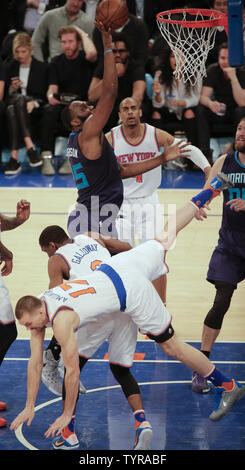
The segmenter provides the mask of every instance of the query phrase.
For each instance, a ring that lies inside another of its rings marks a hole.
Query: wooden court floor
[[[195,220],[179,234],[174,248],[169,251],[167,257],[167,263],[170,269],[167,283],[167,307],[173,316],[173,325],[179,337],[189,341],[200,341],[203,321],[212,304],[215,292],[213,286],[206,281],[206,274],[210,257],[218,239],[218,231],[221,223],[222,197],[215,199],[208,214],[208,219],[201,222]],[[38,295],[48,287],[47,262],[47,255],[40,250],[38,241],[41,231],[48,225],[57,224],[66,229],[67,216],[69,208],[76,200],[76,190],[71,188],[0,188],[1,212],[14,216],[17,200],[26,199],[31,202],[31,217],[24,225],[12,231],[2,233],[2,241],[14,254],[14,266],[12,274],[4,279],[9,290],[12,303],[14,307],[19,297],[28,294]],[[245,341],[245,281],[242,281],[235,292],[219,338],[220,341]],[[177,189],[173,190],[159,189],[159,195],[163,210],[163,217],[167,220],[169,204],[174,204],[179,207],[198,191]],[[19,338],[25,338],[30,334],[18,325]],[[51,337],[51,329],[46,337]]]

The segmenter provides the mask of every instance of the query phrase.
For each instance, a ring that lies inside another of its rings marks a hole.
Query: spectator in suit
[[[22,145],[23,139],[25,145],[28,159],[31,167],[42,166],[42,161],[37,154],[34,143],[35,130],[38,129],[42,115],[42,107],[46,100],[46,94],[48,82],[48,65],[33,58],[33,46],[31,38],[28,33],[23,32],[16,35],[13,42],[13,54],[14,58],[6,67],[5,98],[7,102],[7,120],[11,145],[11,157],[5,168],[4,173],[8,175],[18,174],[21,170],[21,166],[18,160],[18,150]]]
[[[61,27],[68,25],[78,26],[86,33],[91,40],[94,27],[92,19],[81,10],[83,4],[83,0],[67,0],[64,6],[45,12],[45,13],[40,20],[33,34],[34,56],[39,60],[44,60],[43,48],[46,40],[48,43],[48,55],[47,60],[50,62],[53,57],[62,53],[61,43],[58,37],[58,32]],[[96,51],[95,53],[94,60],[96,57]]]

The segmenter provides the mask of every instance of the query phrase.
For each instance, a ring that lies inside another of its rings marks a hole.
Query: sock
[[[134,416],[136,421],[135,426],[136,426],[136,430],[142,423],[142,422],[146,421],[145,412],[144,410],[138,410],[134,412]]]
[[[210,356],[211,351],[201,350],[201,351],[208,359]]]
[[[69,436],[75,432],[75,416],[73,416],[70,422],[62,431],[62,435],[64,438],[68,438]]]
[[[214,369],[211,371],[212,372],[205,377],[206,378],[212,382],[216,387],[222,387],[226,389],[227,391],[231,391],[233,389],[234,385],[234,381],[230,378],[227,377],[214,366]]]

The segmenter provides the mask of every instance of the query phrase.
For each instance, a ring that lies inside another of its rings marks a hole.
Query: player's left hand
[[[25,200],[22,200],[17,203],[16,216],[17,219],[19,223],[23,223],[24,222],[29,218],[30,214],[30,204],[29,202]]]
[[[229,201],[226,204],[231,207],[230,208],[236,212],[243,211],[245,211],[245,200],[244,200],[240,198],[236,198],[238,199],[233,199]]]
[[[70,422],[72,418],[72,416],[63,414],[55,420],[55,422],[50,425],[48,429],[45,433],[45,437],[47,438],[51,436],[53,437],[56,435],[62,434],[61,433],[61,432]]]
[[[164,162],[170,161],[180,157],[190,157],[190,149],[186,147],[188,147],[190,143],[185,141],[186,140],[180,140],[174,145],[169,145],[169,143],[165,144],[164,145],[164,149],[163,156]]]

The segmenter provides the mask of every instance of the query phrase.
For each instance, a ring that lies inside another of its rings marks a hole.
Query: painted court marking
[[[21,444],[29,450],[39,450],[39,449],[33,446],[24,436],[22,430],[23,425],[20,425],[18,429],[15,432],[16,437]],[[155,385],[159,385],[164,384],[164,385],[177,384],[187,384],[192,382],[190,381],[182,380],[184,381],[170,381],[138,382],[139,386]],[[42,409],[59,401],[61,401],[62,397],[58,397],[58,398],[53,399],[39,405],[34,408],[35,412],[39,411]],[[86,394],[87,393],[90,393],[103,391],[121,388],[120,385],[115,385],[111,386],[101,387],[99,388],[87,390]]]

